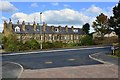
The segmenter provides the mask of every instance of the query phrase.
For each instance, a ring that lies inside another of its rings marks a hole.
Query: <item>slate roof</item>
[[[34,29],[33,25],[25,25],[26,30],[24,31],[22,28],[22,24],[17,25],[19,24],[12,24],[13,32],[17,33],[18,34],[26,34],[24,33],[29,34],[39,34],[40,33],[39,29],[40,31],[40,26],[36,25],[36,31],[34,31]],[[61,31],[59,32],[54,32],[56,31],[52,32],[51,30],[51,26],[46,26],[46,30],[44,33],[44,31],[41,33],[45,34],[43,33],[48,34],[77,34],[82,35],[86,33],[81,29],[79,28],[73,28],[76,29],[78,30],[78,32],[74,32],[71,30],[73,29],[68,27],[68,32],[66,32],[65,27],[61,27]],[[20,28],[20,32],[15,32],[15,27],[18,26]],[[54,26],[54,29],[59,27]]]

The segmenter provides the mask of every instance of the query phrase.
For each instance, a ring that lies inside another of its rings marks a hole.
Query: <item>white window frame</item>
[[[20,32],[20,29],[17,25],[15,28],[15,32]]]
[[[57,28],[55,28],[55,32],[59,32],[59,29]]]
[[[77,33],[78,31],[78,29],[74,29],[73,31]]]

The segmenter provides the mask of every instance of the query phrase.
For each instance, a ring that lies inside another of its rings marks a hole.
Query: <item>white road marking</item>
[[[68,49],[56,50],[43,51],[32,52],[28,52],[18,53],[6,54],[2,54],[3,56],[6,55],[6,56],[9,55],[16,55],[27,54],[38,53],[51,52],[55,52],[66,51],[79,50],[94,49],[97,49],[110,47],[111,46],[108,46],[104,47],[98,47],[86,48],[82,48],[72,49]]]
[[[68,61],[74,61],[76,59],[70,58],[72,59],[68,59]]]
[[[46,64],[52,64],[54,62],[48,61],[46,62],[44,63]]]

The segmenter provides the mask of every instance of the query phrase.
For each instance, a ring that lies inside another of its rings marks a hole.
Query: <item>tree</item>
[[[80,39],[80,44],[82,45],[86,45],[84,46],[89,45],[93,45],[94,43],[94,42],[91,36],[87,35],[85,36]]]
[[[114,32],[115,30],[116,36],[117,34],[120,42],[120,0],[118,4],[119,5],[116,5],[113,9],[113,16],[111,16],[109,20],[108,19],[109,25],[113,30]]]
[[[82,29],[85,33],[89,35],[90,26],[89,23],[87,23],[83,25]]]
[[[96,19],[93,23],[93,25],[92,25],[95,31],[103,38],[106,33],[108,33],[109,29],[108,24],[108,20],[107,16],[102,13],[100,15],[96,17]]]

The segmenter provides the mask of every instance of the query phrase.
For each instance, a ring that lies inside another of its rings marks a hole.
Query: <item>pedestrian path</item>
[[[9,79],[7,80],[11,79],[9,80],[13,79],[11,80],[17,80],[17,77],[18,79],[23,71],[23,68],[20,64],[11,62],[2,62],[2,78],[3,80],[6,79],[4,80]]]
[[[101,60],[105,62],[111,63],[117,65],[119,65],[119,58],[115,58],[111,56],[110,55],[109,57],[110,53],[99,52],[99,53],[92,54],[91,57]]]

